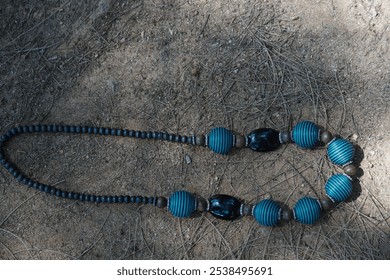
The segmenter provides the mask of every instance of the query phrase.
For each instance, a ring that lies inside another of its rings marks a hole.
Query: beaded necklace
[[[232,220],[242,216],[253,216],[260,225],[269,226],[275,226],[282,220],[286,221],[295,220],[303,224],[314,224],[319,220],[322,210],[330,210],[335,203],[345,201],[352,194],[352,177],[356,176],[356,167],[353,163],[355,148],[348,140],[339,137],[335,137],[328,131],[322,131],[311,121],[300,121],[291,132],[280,132],[270,128],[262,128],[254,130],[247,135],[236,135],[226,128],[220,127],[214,128],[206,135],[181,136],[164,132],[152,132],[84,126],[48,125],[37,125],[21,126],[10,129],[0,137],[0,163],[18,181],[32,188],[58,197],[85,202],[106,203],[132,203],[153,205],[159,208],[166,208],[174,217],[185,218],[192,216],[194,212],[209,212],[218,219]],[[14,137],[26,133],[61,133],[105,135],[146,139],[164,140],[173,142],[207,147],[216,153],[226,155],[234,148],[248,148],[260,152],[266,152],[274,150],[282,144],[293,142],[302,149],[314,149],[320,141],[327,145],[327,152],[328,158],[333,164],[343,167],[344,173],[336,174],[330,177],[325,184],[326,196],[320,199],[306,196],[298,200],[292,210],[286,206],[280,206],[278,202],[270,199],[264,199],[254,205],[245,203],[232,196],[224,194],[217,194],[212,196],[207,200],[184,190],[180,190],[173,193],[168,198],[161,196],[97,195],[66,191],[34,180],[26,176],[7,159],[3,150],[6,143]]]

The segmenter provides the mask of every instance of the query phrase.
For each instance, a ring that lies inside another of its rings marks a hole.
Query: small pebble
[[[190,156],[186,154],[185,157],[185,161],[187,164],[191,164],[192,162],[192,160]]]

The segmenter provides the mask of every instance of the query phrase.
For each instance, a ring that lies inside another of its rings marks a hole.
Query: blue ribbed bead
[[[321,207],[319,201],[316,199],[309,197],[302,197],[296,204],[293,210],[295,219],[303,224],[309,224],[307,225],[314,224],[320,217],[321,211]]]
[[[218,127],[211,130],[208,135],[208,146],[213,152],[221,154],[226,154],[232,149],[233,145],[233,135],[230,130],[227,129],[222,127]]]
[[[301,148],[308,149],[315,148],[316,144],[319,139],[319,129],[315,123],[308,121],[303,121],[301,122],[300,122],[293,128],[292,133],[292,138],[295,143]]]
[[[276,226],[280,218],[281,207],[274,201],[269,199],[265,199],[256,204],[253,210],[253,215],[256,220],[260,225],[267,226]]]
[[[171,195],[168,202],[168,208],[171,213],[176,217],[184,218],[185,217],[190,217],[190,216],[195,209],[196,207],[196,200],[194,196],[190,193],[186,191],[177,191]]]
[[[346,200],[351,195],[352,191],[352,182],[349,178],[349,177],[343,174],[335,174],[329,178],[325,185],[325,190],[328,197],[334,202],[341,202]]]
[[[354,156],[355,151],[354,147],[351,142],[345,139],[341,138],[336,138],[328,144],[327,152],[329,160],[334,164],[339,165],[344,165],[352,161]]]

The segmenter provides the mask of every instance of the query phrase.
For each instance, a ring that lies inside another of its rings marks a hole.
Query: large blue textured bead
[[[190,193],[186,191],[177,191],[171,195],[169,199],[169,203],[168,208],[171,213],[176,217],[185,218],[183,217],[188,217],[192,214],[195,209],[196,205],[196,200],[194,196]]]
[[[319,130],[317,126],[317,125],[312,122],[308,121],[302,121],[297,124],[293,129],[292,134],[292,138],[295,143],[301,148],[309,149],[315,147],[317,142],[319,138]]]
[[[321,211],[321,207],[319,201],[316,199],[308,197],[302,197],[296,204],[293,210],[295,219],[303,224],[314,224],[320,217]]]
[[[257,222],[262,225],[267,226],[275,226],[278,222],[280,218],[281,207],[274,201],[269,199],[265,199],[256,204],[253,211],[253,215]]]
[[[325,189],[326,193],[330,199],[334,202],[340,202],[344,201],[351,195],[352,191],[352,183],[348,176],[347,176],[343,174],[335,174],[329,178],[325,185]]]
[[[352,144],[352,143],[345,139],[341,138],[336,138],[328,144],[327,152],[328,154],[329,159],[333,164],[340,165],[344,165],[348,163],[353,160],[355,150]]]
[[[232,149],[233,145],[233,135],[230,130],[227,129],[222,127],[218,127],[211,130],[208,135],[208,146],[210,149],[216,153],[222,154],[226,154]]]

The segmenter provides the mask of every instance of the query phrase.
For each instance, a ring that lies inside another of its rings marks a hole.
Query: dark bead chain
[[[313,224],[320,219],[321,210],[330,210],[334,203],[345,201],[352,193],[352,176],[356,176],[356,166],[352,164],[355,150],[352,144],[345,139],[334,137],[327,131],[322,131],[313,123],[309,121],[300,121],[291,132],[280,132],[270,128],[259,128],[246,135],[235,135],[230,130],[220,127],[214,128],[206,135],[183,136],[164,132],[158,132],[83,126],[51,125],[37,125],[21,126],[10,129],[0,138],[0,162],[8,172],[20,182],[32,188],[58,197],[88,202],[105,203],[126,203],[149,204],[162,208],[167,206],[168,210],[176,217],[186,218],[191,216],[194,211],[203,212],[209,212],[214,216],[221,219],[231,220],[241,216],[253,216],[259,224],[266,226],[274,226],[282,219],[286,221],[294,219],[304,224]],[[57,133],[90,134],[160,140],[202,146],[206,146],[216,153],[224,155],[234,148],[242,148],[246,147],[258,152],[267,152],[277,149],[281,144],[293,142],[302,149],[314,149],[320,140],[327,145],[327,152],[330,162],[343,168],[345,173],[332,175],[325,184],[326,197],[319,199],[306,196],[298,200],[291,211],[286,205],[282,208],[277,202],[270,199],[263,199],[255,205],[246,204],[234,197],[223,194],[215,194],[207,201],[186,191],[180,190],[172,193],[168,199],[164,197],[129,196],[117,195],[104,196],[65,191],[33,180],[22,173],[7,160],[3,151],[4,144],[13,137],[23,133]]]
[[[102,127],[79,126],[57,125],[30,125],[28,126],[18,126],[7,131],[4,135],[0,136],[0,162],[7,171],[20,182],[31,188],[38,190],[57,197],[88,202],[105,203],[126,203],[149,204],[161,207],[166,207],[166,199],[162,197],[155,197],[120,195],[108,195],[110,196],[87,194],[75,192],[70,192],[56,188],[56,187],[41,183],[30,178],[20,171],[8,161],[3,151],[4,144],[16,135],[31,133],[59,133],[82,134],[91,134],[111,136],[117,136],[144,139],[149,139],[162,140],[187,144],[196,145],[196,136],[183,136],[174,134],[170,134],[166,132],[156,132],[110,128]]]

